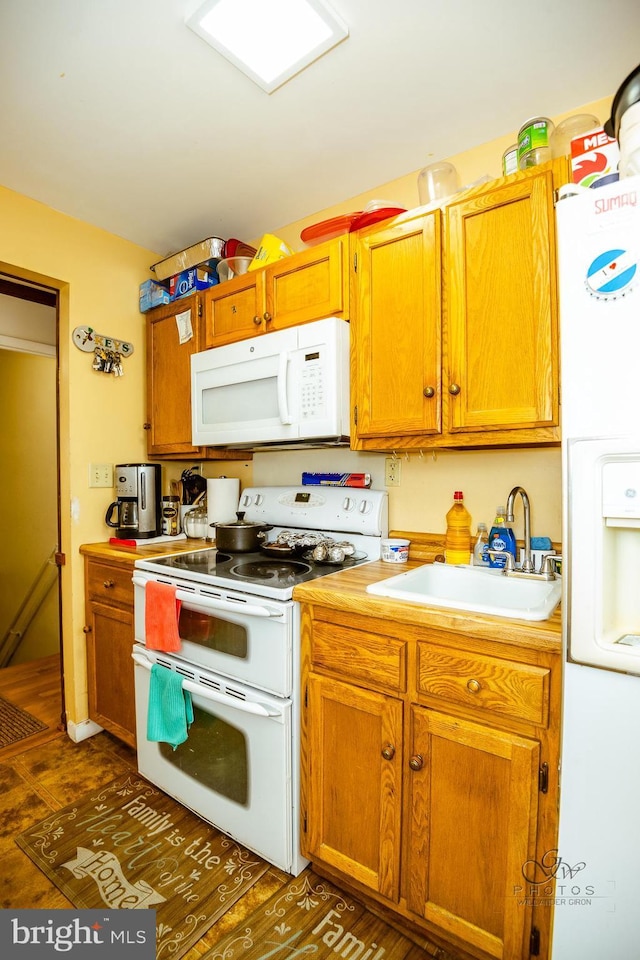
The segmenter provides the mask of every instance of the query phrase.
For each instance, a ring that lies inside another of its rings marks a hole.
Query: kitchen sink
[[[411,603],[488,614],[501,617],[529,620],[544,620],[550,617],[560,601],[562,589],[561,580],[557,579],[551,581],[505,576],[500,569],[487,569],[466,565],[450,565],[433,562],[367,586],[369,593]]]

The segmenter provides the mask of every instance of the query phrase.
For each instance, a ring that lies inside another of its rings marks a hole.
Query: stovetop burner
[[[299,580],[300,576],[310,572],[312,568],[310,564],[292,560],[266,559],[256,561],[242,562],[230,567],[229,572],[235,576],[251,581],[267,581],[274,586],[284,586],[295,585]]]

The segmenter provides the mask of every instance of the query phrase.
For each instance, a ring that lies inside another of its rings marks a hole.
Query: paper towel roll
[[[239,505],[240,487],[240,480],[232,478],[222,477],[207,479],[207,510],[208,524],[215,523],[226,523],[235,521]],[[210,527],[208,535],[211,539],[215,538],[215,529]]]

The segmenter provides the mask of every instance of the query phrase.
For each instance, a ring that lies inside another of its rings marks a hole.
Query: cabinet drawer
[[[458,654],[446,648],[426,643],[418,643],[417,680],[418,692],[468,706],[475,707],[497,714],[544,726],[548,725],[550,669],[474,654]]]
[[[87,592],[89,600],[101,602],[125,607],[132,608],[134,595],[131,569],[93,561],[88,564],[87,571]]]
[[[312,668],[328,672],[342,679],[348,679],[367,686],[371,685],[399,692],[406,690],[406,643],[400,640],[330,622],[314,621],[312,640]]]

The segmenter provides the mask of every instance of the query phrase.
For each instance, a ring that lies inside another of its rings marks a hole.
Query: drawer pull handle
[[[468,691],[473,694],[478,694],[481,690],[481,683],[476,679],[468,679],[466,686]]]
[[[392,744],[388,744],[382,749],[381,754],[385,760],[389,761],[393,759],[396,751],[394,746]]]
[[[418,771],[422,769],[424,762],[423,755],[417,754],[410,758],[409,763],[410,768],[414,771]]]
[[[108,589],[114,587],[115,585],[115,581],[111,579],[103,581],[103,586]]]

